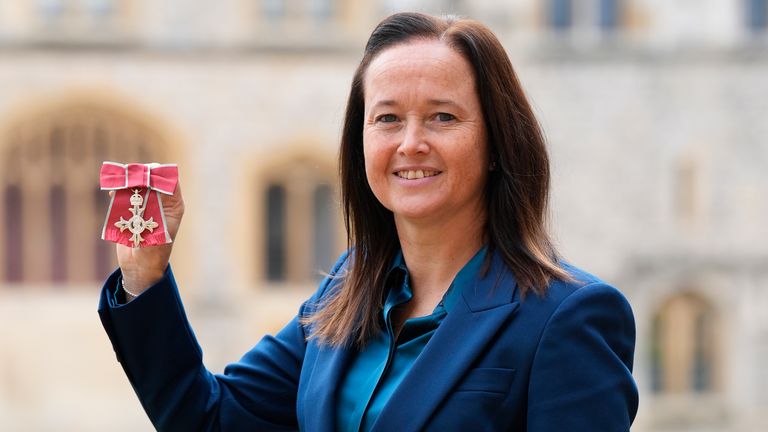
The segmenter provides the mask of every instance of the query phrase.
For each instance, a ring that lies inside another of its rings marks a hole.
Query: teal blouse
[[[459,298],[462,290],[478,273],[483,262],[486,248],[482,247],[457,274],[441,301],[430,315],[408,319],[404,324],[396,341],[391,320],[392,310],[397,306],[408,302],[413,296],[409,283],[408,272],[401,251],[396,257],[390,269],[388,277],[390,288],[382,311],[383,329],[353,359],[339,390],[337,403],[336,430],[346,432],[369,431],[392,394],[406,375],[442,321]]]

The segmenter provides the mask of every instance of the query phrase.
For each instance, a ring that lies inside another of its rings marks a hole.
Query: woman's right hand
[[[122,274],[125,289],[136,295],[140,294],[162,278],[169,261],[173,246],[173,242],[157,246],[134,248],[120,244],[116,244],[116,251],[118,263]],[[171,196],[159,193],[165,215],[166,227],[172,240],[176,238],[184,212],[184,204],[181,192],[180,183],[177,183],[175,193]],[[132,296],[126,294],[127,299],[131,300]],[[111,196],[115,192],[110,192]]]

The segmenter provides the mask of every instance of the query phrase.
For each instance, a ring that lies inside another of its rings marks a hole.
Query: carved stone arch
[[[125,162],[168,161],[173,141],[167,132],[140,109],[132,108],[131,104],[118,98],[92,92],[72,92],[61,96],[29,103],[12,113],[0,127],[0,227],[3,231],[0,243],[0,282],[12,285],[92,285],[104,278],[115,265],[114,253],[109,244],[98,238],[109,197],[98,189],[98,172],[102,161],[111,160]]]
[[[739,289],[729,275],[733,269],[717,258],[669,255],[663,256],[636,258],[622,285],[632,287],[629,296],[635,312],[637,327],[637,341],[634,372],[643,393],[647,395],[648,410],[654,423],[665,427],[686,419],[696,418],[697,425],[721,421],[727,414],[727,406],[724,402],[729,390],[728,372],[735,343],[734,338],[735,321],[734,311],[738,309],[739,301],[735,291]],[[685,340],[664,355],[683,355],[676,365],[659,374],[659,350],[681,339]],[[667,328],[672,328],[672,332],[661,338],[659,315],[672,316],[683,323],[667,323]],[[697,367],[699,373],[708,371],[708,380],[696,382]],[[703,358],[709,364],[695,363]],[[675,382],[665,381],[664,374]],[[705,343],[696,342],[697,334],[700,342],[706,337]]]
[[[339,205],[336,154],[320,143],[307,139],[294,141],[286,145],[269,147],[285,149],[260,159],[246,168],[248,183],[244,190],[250,204],[243,214],[248,215],[241,226],[246,228],[245,237],[250,240],[238,255],[249,257],[249,262],[240,267],[250,270],[250,274],[245,276],[245,285],[280,285],[313,286],[327,269],[327,261],[333,261],[344,246],[343,226]],[[269,268],[274,259],[269,256],[269,235],[275,241],[283,241],[285,245],[282,273]],[[283,227],[271,225],[269,205],[279,204],[279,200],[284,200],[285,210],[281,222],[279,212],[272,214],[273,222],[277,216]],[[325,229],[317,230],[319,212],[325,212],[325,218],[332,218]],[[327,252],[317,250],[317,244],[323,241],[329,243]],[[275,228],[286,230],[282,234],[271,232]],[[318,253],[322,262],[318,262]]]
[[[647,396],[648,412],[652,412],[652,423],[662,428],[687,422],[698,427],[720,423],[730,414],[726,399],[729,391],[728,370],[734,347],[734,311],[738,309],[733,282],[727,280],[727,272],[710,262],[668,259],[668,264],[658,266],[652,274],[638,283],[636,288],[646,299],[637,303],[638,341],[636,355],[636,376],[642,377],[643,391]]]
[[[634,373],[643,387],[640,391],[654,396],[663,411],[664,402],[669,397],[673,398],[726,393],[728,360],[726,356],[733,342],[724,336],[734,327],[732,311],[738,309],[737,296],[729,294],[733,284],[722,270],[722,265],[704,260],[668,256],[651,259],[638,259],[634,270],[629,271],[630,276],[621,284],[633,288],[628,294],[634,310],[637,326],[637,344]],[[709,389],[698,393],[693,391],[681,396],[666,392],[659,388],[657,364],[658,335],[658,317],[672,301],[680,301],[686,298],[700,305],[699,310],[708,310],[706,332],[711,333],[710,348],[711,373]]]
[[[693,287],[679,289],[676,293],[665,298],[663,303],[655,310],[652,319],[651,341],[652,369],[652,388],[656,393],[679,394],[707,394],[716,392],[720,387],[718,368],[719,339],[720,317],[715,305]]]

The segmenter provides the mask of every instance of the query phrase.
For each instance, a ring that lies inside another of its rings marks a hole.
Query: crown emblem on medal
[[[154,222],[152,216],[147,220],[142,219],[146,207],[142,207],[144,203],[144,199],[140,193],[141,189],[134,189],[132,194],[130,200],[132,217],[128,220],[124,220],[121,216],[119,221],[114,224],[122,232],[127,228],[132,234],[131,241],[133,241],[135,247],[139,247],[140,243],[145,239],[140,235],[147,230],[151,232],[160,225]]]

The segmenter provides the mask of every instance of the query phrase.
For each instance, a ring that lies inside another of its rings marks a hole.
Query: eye
[[[455,116],[451,114],[447,113],[439,113],[436,115],[436,119],[441,122],[447,122],[455,120]]]
[[[378,116],[376,119],[377,122],[388,123],[394,122],[397,121],[397,117],[393,114],[385,114]]]

